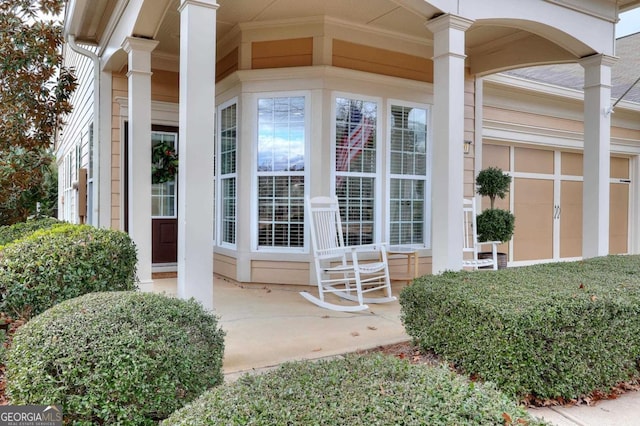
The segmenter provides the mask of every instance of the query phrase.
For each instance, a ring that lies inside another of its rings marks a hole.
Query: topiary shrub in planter
[[[489,274],[462,272],[423,276],[400,293],[401,317],[408,334],[425,350],[432,350],[471,375],[496,383],[501,390],[515,397],[528,400],[563,398],[567,400],[590,394],[594,391],[607,393],[618,383],[640,378],[640,256],[610,256],[578,262],[565,262],[507,269]]]
[[[12,225],[0,226],[0,248],[5,245],[29,235],[38,230],[43,229],[47,229],[65,224],[54,218],[39,218],[17,223]]]
[[[26,320],[61,301],[92,292],[102,291],[131,290],[135,288],[136,249],[130,237],[122,232],[97,228],[85,225],[75,225],[65,224],[46,230],[40,230],[3,248],[0,258],[0,311],[10,318]]]
[[[429,425],[433,426],[466,425],[527,425],[531,426],[547,424],[530,417],[526,411],[495,389],[494,385],[472,383],[443,367],[436,368],[425,365],[413,365],[394,357],[378,355],[350,355],[340,359],[287,363],[272,371],[259,375],[245,375],[236,382],[210,390],[194,402],[173,414],[163,422],[162,426],[187,425],[265,425],[339,425],[344,426],[377,425]]]
[[[201,305],[192,300],[186,301],[157,294],[132,292],[93,293],[63,302],[35,317],[19,329],[9,350],[7,364],[7,392],[11,404],[62,404],[65,424],[116,424],[153,425],[198,396],[205,390],[222,382],[222,363],[224,347],[224,332],[219,329],[216,317],[204,311]]]
[[[489,197],[490,201],[490,208],[485,210],[476,217],[476,221],[478,240],[483,242],[488,241],[498,241],[503,243],[509,241],[513,235],[515,224],[515,217],[509,210],[495,209],[495,202],[496,198],[504,199],[508,191],[512,178],[498,167],[489,167],[479,172],[476,178],[476,192],[480,195]],[[498,265],[500,269],[506,267],[506,253],[498,253]],[[479,253],[479,258],[491,256],[491,253]]]

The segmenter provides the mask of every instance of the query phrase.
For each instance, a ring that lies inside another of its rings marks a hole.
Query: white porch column
[[[151,198],[151,53],[158,43],[157,41],[133,37],[127,37],[121,46],[128,53],[128,166],[129,171],[128,190],[128,203],[129,233],[137,246],[138,254],[137,274],[141,284],[152,283],[151,269],[152,257]]]
[[[462,269],[463,249],[462,211],[463,203],[464,154],[463,148],[464,134],[465,31],[472,25],[472,21],[454,15],[444,15],[426,23],[427,28],[434,33],[434,90],[433,123],[432,200],[432,273],[438,274],[448,270],[458,270]]]
[[[604,55],[595,55],[579,61],[585,71],[584,106],[584,171],[583,194],[583,241],[582,252],[583,258],[588,258],[607,255],[609,251],[609,216],[610,182],[610,115],[608,111],[611,104],[611,68],[616,58]]]
[[[180,54],[179,145],[178,228],[178,296],[182,298],[194,297],[207,309],[213,309],[213,176],[215,92],[216,36],[217,3],[213,0],[181,0],[180,13]]]

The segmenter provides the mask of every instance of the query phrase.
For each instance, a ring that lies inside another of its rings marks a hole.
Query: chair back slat
[[[335,198],[327,197],[316,197],[308,200],[308,208],[311,227],[311,234],[314,253],[316,257],[323,258],[334,257],[338,255],[342,255],[344,246],[341,221],[338,203]]]

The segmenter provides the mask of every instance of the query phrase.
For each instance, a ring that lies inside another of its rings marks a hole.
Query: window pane
[[[390,147],[391,159],[391,174],[417,175],[426,175],[426,134],[427,136],[426,110],[418,108],[399,106],[391,106],[392,123]]]
[[[304,176],[289,176],[259,177],[259,187],[270,187],[275,190],[270,193],[261,190],[258,201],[258,208],[259,246],[287,247],[304,247]]]
[[[157,217],[175,217],[176,209],[176,199],[175,194],[176,184],[175,179],[167,182],[152,184],[152,216]],[[177,150],[177,134],[166,132],[151,132],[152,147],[162,144],[169,149],[173,150]]]
[[[425,208],[424,193],[425,181],[413,179],[391,179],[390,185],[391,189],[390,194],[390,244],[420,244],[424,243],[424,236]]]
[[[356,245],[373,243],[375,226],[374,217],[375,202],[374,201],[374,178],[345,177],[337,189],[336,195],[339,201],[344,237],[346,245]]]
[[[356,172],[375,173],[376,159],[376,131],[377,106],[374,102],[337,98],[336,103],[336,172]]]
[[[226,243],[235,244],[236,240],[235,228],[236,220],[236,178],[224,178],[222,181],[222,229],[222,241]]]
[[[304,185],[305,155],[305,97],[279,97],[270,99],[260,99],[258,103],[259,114],[258,133],[258,245],[262,247],[304,247]]]

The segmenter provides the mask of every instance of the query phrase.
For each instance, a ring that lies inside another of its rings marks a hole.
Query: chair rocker
[[[463,260],[463,268],[468,268],[475,270],[482,268],[491,267],[493,271],[498,269],[497,246],[502,242],[496,241],[478,242],[477,235],[475,199],[463,199],[463,235],[464,239],[463,254],[465,257]],[[492,245],[491,258],[478,259],[478,248],[485,245]]]
[[[385,303],[397,300],[392,294],[388,268],[387,256],[384,244],[374,244],[355,246],[345,246],[339,209],[338,200],[333,197],[315,197],[307,200],[307,209],[311,227],[311,233],[319,298],[306,291],[299,293],[307,300],[323,308],[336,311],[353,312],[369,309],[367,303]],[[346,305],[340,305],[326,301],[325,296],[328,292],[356,304]],[[359,257],[364,253],[377,253],[376,261],[370,262],[363,262]],[[364,297],[365,294],[375,291],[384,292],[384,297]]]

